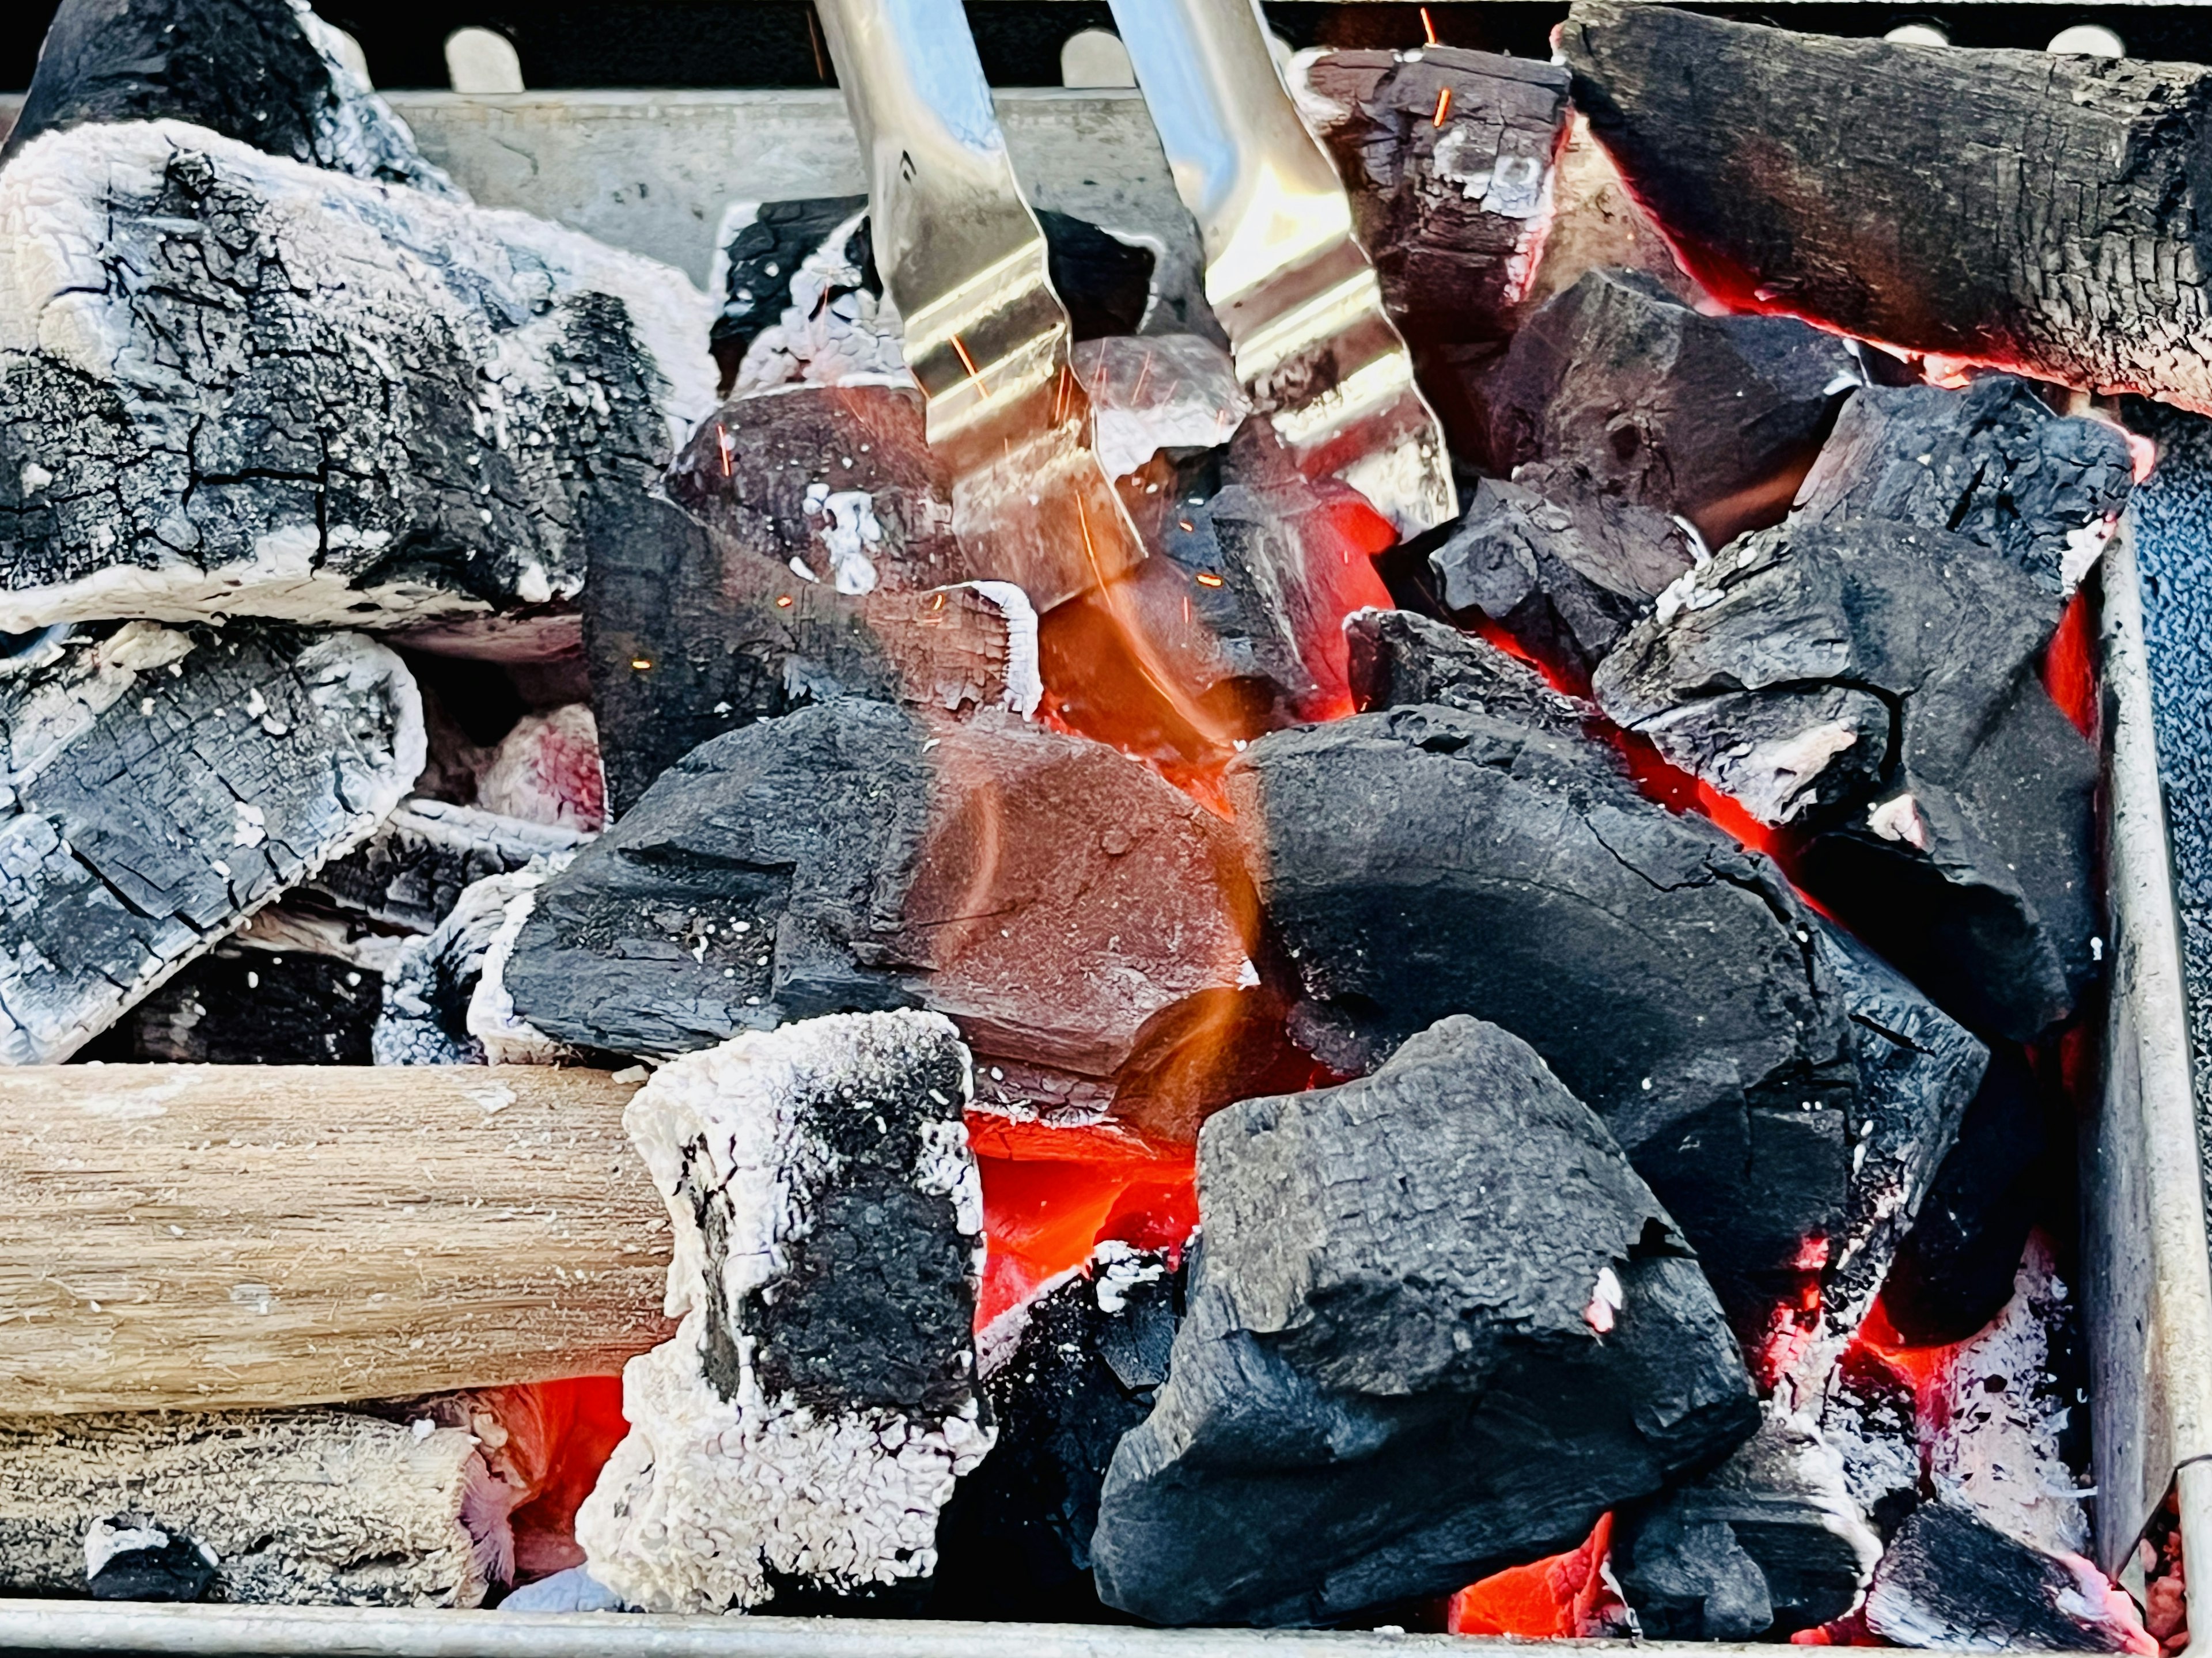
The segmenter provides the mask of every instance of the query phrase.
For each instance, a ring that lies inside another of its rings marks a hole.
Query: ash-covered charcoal
[[[921,396],[911,386],[866,385],[833,387],[803,386],[727,401],[701,425],[670,468],[665,488],[672,500],[748,551],[845,595],[923,589],[994,573],[974,563],[955,538],[946,477],[926,441]]]
[[[624,1122],[666,1200],[677,1237],[666,1308],[682,1320],[673,1338],[625,1367],[623,1413],[632,1425],[578,1514],[577,1532],[592,1578],[624,1602],[653,1610],[703,1612],[761,1606],[790,1595],[851,1593],[929,1576],[940,1509],[993,1443],[983,1418],[971,1329],[984,1254],[981,1189],[961,1116],[969,1094],[969,1057],[946,1019],[905,1011],[829,1017],[748,1035],[662,1067],[627,1106]]]
[[[1212,449],[1231,441],[1252,410],[1228,352],[1212,341],[1192,334],[1170,334],[1142,337],[1119,336],[1083,341],[1071,353],[1073,368],[1092,400],[1095,452],[1109,475],[1118,479],[1137,471],[1158,453]]]
[[[1167,1373],[1176,1320],[1177,1275],[1165,1254],[1110,1242],[1100,1245],[1088,1266],[995,1320],[979,1337],[980,1359],[997,1442],[982,1467],[963,1479],[939,1520],[930,1615],[960,1619],[1097,1622],[1104,1613],[1090,1579],[1100,1490],[1117,1442],[1146,1418]]]
[[[726,395],[754,341],[765,331],[784,325],[805,262],[824,247],[833,233],[845,227],[847,241],[854,235],[853,222],[865,216],[868,202],[864,195],[735,203],[726,211],[720,231],[721,289],[719,309],[709,334]],[[869,258],[864,269],[847,259],[856,288],[881,305],[882,283]],[[842,295],[816,293],[816,301],[834,303]]]
[[[996,708],[1028,716],[1041,701],[1036,614],[1022,589],[1008,581],[975,581],[925,589],[885,586],[858,595],[797,573],[665,501],[642,498],[608,507],[601,515],[584,623],[610,808],[627,812],[663,770],[701,744],[753,722],[846,695],[880,697],[950,713]],[[879,544],[870,562],[879,572],[890,563],[891,549]]]
[[[1694,523],[1709,544],[1718,547],[1747,525],[1779,518],[1813,460],[1840,398],[1863,378],[1847,343],[1789,318],[1702,315],[1640,272],[1593,270],[1534,314],[1478,389],[1487,416],[1490,470],[1502,476],[1530,461],[1560,461],[1577,465],[1605,491]]]
[[[476,800],[480,809],[503,817],[586,835],[599,831],[605,819],[605,781],[596,724],[590,707],[579,703],[523,716],[489,756],[477,780]]]
[[[1408,1041],[1373,1077],[1313,1093],[1247,1100],[1214,1116],[1200,1133],[1198,1181],[1203,1232],[1167,1379],[1151,1418],[1121,1442],[1107,1479],[1092,1552],[1105,1603],[1161,1623],[1325,1624],[1394,1602],[1449,1593],[1495,1568],[1577,1546],[1601,1513],[1729,1450],[1756,1427],[1758,1408],[1720,1308],[1673,1224],[1600,1122],[1520,1040],[1475,1019],[1454,1017]]]
[[[94,1600],[185,1603],[202,1600],[216,1580],[218,1560],[213,1550],[181,1533],[173,1534],[157,1527],[135,1522],[131,1516],[117,1516],[115,1521],[95,1521],[85,1538],[86,1586]]]
[[[1637,620],[1650,611],[1658,595],[1692,567],[1696,555],[1689,534],[1663,513],[1630,500],[1603,495],[1579,469],[1541,463],[1523,468],[1515,483],[1485,478],[1477,483],[1461,520],[1428,557],[1444,605],[1455,611],[1479,611],[1501,624],[1547,662],[1587,677]]]
[[[1330,154],[1350,193],[1358,238],[1372,259],[1392,319],[1418,341],[1500,338],[1510,332],[1535,273],[1554,205],[1553,173],[1568,134],[1568,76],[1551,64],[1432,45],[1413,51],[1317,50],[1294,57],[1288,76],[1302,116]]]
[[[1999,553],[2050,593],[2070,594],[2101,553],[2133,486],[2131,459],[2124,434],[2105,421],[2057,416],[2027,382],[2008,374],[1982,376],[1961,392],[1936,386],[1861,387],[1846,403],[1793,505],[1793,522],[1818,525],[1875,518],[1954,531]]]
[[[1415,704],[1436,704],[1565,737],[1578,737],[1598,714],[1595,706],[1553,689],[1534,669],[1483,639],[1412,611],[1367,609],[1346,619],[1350,682],[1356,705],[1361,713]]]
[[[1612,1567],[1645,1639],[1745,1641],[1787,1636],[1840,1617],[1856,1603],[1882,1553],[1882,1546],[1847,1488],[1842,1461],[1810,1420],[1769,1405],[1756,1434],[1717,1469],[1616,1516]]]
[[[1886,1544],[1922,1500],[1923,1462],[1916,1388],[1863,1343],[1847,1345],[1823,1381],[1813,1407],[1817,1409],[1821,1436],[1840,1458],[1846,1491]]]
[[[1882,1307],[1893,1327],[1915,1345],[1939,1345],[1964,1340],[1992,1321],[2013,1294],[2015,1272],[2039,1214],[2063,1212],[2064,1199],[2051,1189],[2050,1164],[2074,1155],[2069,1113],[2038,1079],[2027,1057],[2016,1044],[1992,1042],[1990,1065],[1882,1285]]]
[[[433,932],[404,944],[385,982],[368,1047],[370,1061],[380,1065],[490,1064],[487,1031],[495,1037],[514,1022],[512,1005],[501,981],[484,995],[487,957],[506,932],[501,966],[517,933],[530,911],[527,898],[570,861],[566,852],[532,860],[522,869],[487,877],[467,886]]]
[[[89,124],[177,119],[297,162],[465,200],[443,172],[422,157],[406,125],[342,58],[337,33],[301,0],[65,0],[52,15],[21,110],[0,153],[3,166],[45,133]]]
[[[364,1065],[371,1060],[371,1035],[382,1006],[383,987],[380,975],[348,959],[294,950],[244,948],[228,943],[185,967],[94,1042],[94,1055],[118,1061],[235,1065]]]
[[[394,653],[355,634],[309,637],[283,627],[175,629],[134,621],[100,639],[76,640],[15,660],[0,683],[0,738],[9,756],[6,813],[0,828],[0,1064],[58,1062],[322,863],[366,840],[423,764],[420,705],[410,675]]]
[[[0,1419],[0,1591],[19,1594],[82,1596],[88,1586],[100,1598],[164,1598],[100,1594],[103,1576],[119,1590],[133,1564],[146,1588],[151,1556],[185,1541],[214,1568],[202,1598],[235,1604],[469,1607],[479,1604],[509,1550],[506,1506],[470,1434],[337,1409],[55,1416]]]
[[[2076,1651],[2157,1655],[2159,1644],[2144,1631],[2131,1602],[2084,1558],[2050,1554],[2004,1534],[1953,1501],[1936,1501],[1922,1505],[1902,1526],[1877,1568],[1863,1609],[1865,1624],[1875,1635],[1896,1646],[1971,1651]]]
[[[416,795],[409,797],[355,850],[325,865],[304,884],[306,890],[374,922],[420,934],[437,930],[468,886],[489,876],[521,870],[534,859],[573,852],[588,839],[580,831],[539,823]]]
[[[2096,752],[2053,703],[2039,675],[2039,658],[2057,622],[2058,601],[1988,546],[1943,531],[1872,519],[1815,525],[1790,523],[1742,538],[1685,578],[1602,665],[1594,690],[1607,713],[1765,822],[1821,829],[1799,855],[1795,873],[1851,929],[1968,1026],[2025,1042],[2069,1012],[2097,972],[2096,920],[2090,883]]]
[[[128,615],[173,621],[241,615],[374,629],[435,625],[465,651],[509,649],[491,623],[556,638],[541,622],[577,595],[589,556],[578,511],[592,496],[642,495],[713,398],[705,300],[679,272],[520,213],[488,210],[283,161],[201,130],[168,121],[77,127],[35,140],[0,173],[0,628]]]
[[[1335,1069],[1365,1070],[1410,1030],[1455,1011],[1492,1020],[1528,1041],[1602,1119],[1689,1237],[1746,1341],[1767,1339],[1773,1308],[1849,1271],[1878,1283],[1889,1222],[1917,1206],[1910,1175],[1940,1156],[1980,1072],[1981,1050],[1893,976],[1846,972],[1825,930],[1778,871],[1700,817],[1675,816],[1638,793],[1611,750],[1545,722],[1523,723],[1502,701],[1483,714],[1432,706],[1395,708],[1261,738],[1230,768],[1227,787],[1267,915],[1304,997],[1293,1028]]]
[[[2212,86],[2203,66],[2069,53],[1977,50],[1794,33],[1658,5],[1579,0],[1554,38],[1580,109],[1688,270],[1730,309],[1792,313],[1851,336],[1962,363],[1980,363],[2096,391],[2140,391],[2199,411],[2212,409],[2211,301],[2197,275],[2199,167]]]
[[[1268,1007],[1247,957],[1251,899],[1226,825],[1151,771],[1105,746],[995,714],[936,723],[887,705],[844,698],[717,738],[671,768],[631,811],[543,890],[503,973],[517,1015],[559,1041],[622,1053],[672,1054],[815,1014],[921,1005],[951,1016],[994,1068],[994,1102],[1114,1110],[1188,1139],[1196,1110],[1235,1096],[1235,1070],[1266,1046],[1243,1026]]]

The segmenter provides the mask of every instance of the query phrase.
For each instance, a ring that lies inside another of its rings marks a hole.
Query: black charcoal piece
[[[1954,1501],[1925,1503],[1902,1525],[1876,1570],[1863,1612],[1869,1630],[1893,1645],[1980,1651],[2147,1651],[2133,1606],[2086,1558],[2053,1556],[2011,1538]]]
[[[1145,1419],[1166,1376],[1176,1321],[1177,1277],[1165,1255],[1109,1242],[1083,1270],[994,1321],[978,1339],[985,1386],[998,1438],[982,1467],[963,1478],[940,1519],[930,1615],[959,1619],[1096,1622],[1111,1615],[1097,1600],[1091,1579],[1091,1546],[1106,1471],[1120,1439]]]
[[[1863,939],[1969,1027],[2025,1042],[2072,1011],[2100,969],[2091,868],[2096,751],[2054,704],[2039,677],[2041,655],[2058,621],[2058,600],[1989,547],[1942,530],[1865,519],[1807,526],[1792,522],[1740,539],[1672,591],[1602,665],[1593,687],[1607,713],[1765,822],[1820,830],[1798,856],[1797,878]]]
[[[2128,440],[2118,427],[2097,420],[2057,417],[2027,383],[2014,376],[1991,374],[1959,392],[1928,386],[1859,388],[1846,403],[1793,506],[1793,519],[1802,524],[1877,518],[1954,531],[1992,549],[2051,593],[2070,593],[2094,562],[2133,488]]]
[[[1424,703],[1444,706],[1569,738],[1578,737],[1599,714],[1595,705],[1553,689],[1535,669],[1481,638],[1413,611],[1366,610],[1346,619],[1352,691],[1361,713]]]
[[[1054,288],[1068,311],[1073,338],[1077,341],[1135,333],[1146,317],[1152,297],[1155,257],[1150,247],[1119,237],[1087,221],[1054,210],[1039,209],[1036,213],[1047,243],[1048,275]]]
[[[1699,817],[1678,817],[1637,793],[1609,748],[1513,718],[1502,704],[1490,714],[1429,706],[1391,709],[1261,738],[1230,769],[1227,785],[1267,915],[1294,975],[1302,1029],[1321,1033],[1322,1056],[1339,1069],[1363,1069],[1411,1030],[1454,1011],[1495,1021],[1529,1042],[1601,1116],[1691,1240],[1745,1339],[1765,1334],[1772,1307],[1849,1266],[1878,1283],[1896,1213],[1910,1214],[1978,1077],[1983,1051],[1892,975],[1845,965],[1781,872]]]
[[[67,0],[52,15],[29,90],[0,156],[3,166],[43,134],[88,124],[176,119],[293,161],[462,200],[446,174],[421,155],[406,125],[341,58],[337,33],[298,0]]]
[[[577,1516],[592,1576],[620,1600],[648,1610],[705,1612],[896,1585],[931,1573],[939,1509],[992,1445],[976,1373],[973,1321],[984,1253],[981,1187],[961,1117],[969,1096],[970,1060],[949,1021],[928,1013],[837,1016],[751,1035],[662,1067],[629,1104],[624,1122],[668,1205],[678,1241],[668,1305],[683,1318],[671,1339],[625,1367],[623,1410],[631,1426]]]
[[[1547,63],[1431,45],[1418,51],[1335,50],[1302,54],[1292,62],[1291,80],[1302,113],[1330,153],[1352,197],[1357,235],[1374,262],[1391,315],[1416,341],[1500,338],[1507,334],[1535,276],[1553,212],[1554,170],[1570,125],[1566,75]]]
[[[1121,1443],[1107,1479],[1093,1550],[1101,1599],[1158,1623],[1316,1624],[1463,1586],[1492,1569],[1579,1544],[1601,1513],[1733,1448],[1757,1424],[1752,1389],[1719,1307],[1673,1224],[1598,1121],[1519,1039],[1475,1019],[1452,1018],[1412,1039],[1375,1076],[1315,1093],[1245,1100],[1212,1118],[1199,1138],[1201,1239],[1167,1381],[1151,1418]]]
[[[1479,611],[1502,625],[1537,656],[1584,679],[1671,582],[1691,568],[1694,556],[1690,536],[1663,513],[1634,501],[1605,495],[1576,468],[1540,465],[1522,469],[1517,483],[1480,480],[1460,520],[1428,557],[1443,604],[1454,611]]]
[[[127,616],[177,621],[241,615],[347,627],[435,629],[459,653],[550,650],[575,635],[573,608],[590,555],[577,519],[587,498],[643,494],[713,399],[706,301],[679,272],[550,223],[301,166],[175,122],[82,125],[45,138],[0,171],[0,220],[15,247],[0,295],[0,629]]]
[[[15,660],[0,683],[0,744],[9,756],[0,855],[0,1064],[58,1062],[324,862],[367,839],[422,768],[424,751],[419,697],[398,656],[356,634],[309,635],[281,626],[179,629],[137,622]]]
[[[382,925],[417,933],[432,932],[449,916],[465,888],[488,877],[523,869],[533,858],[554,856],[576,849],[589,838],[573,829],[528,822],[418,795],[407,798],[356,850],[325,865],[305,883],[307,890]]]
[[[191,1603],[204,1599],[218,1577],[215,1554],[187,1536],[154,1527],[133,1524],[125,1517],[119,1522],[96,1522],[87,1540],[87,1585],[94,1600]]]
[[[1571,462],[1607,490],[1660,512],[1687,517],[1716,547],[1750,523],[1778,518],[1819,446],[1839,399],[1863,379],[1846,343],[1791,319],[1702,315],[1639,273],[1595,270],[1544,306],[1522,330],[1480,389],[1487,413],[1490,467],[1502,476],[1530,461]]]
[[[1847,1489],[1840,1461],[1811,1423],[1769,1406],[1757,1433],[1718,1467],[1622,1515],[1615,1526],[1612,1565],[1644,1637],[1648,1639],[1745,1641],[1787,1636],[1840,1617],[1853,1606],[1881,1554],[1882,1546]]]

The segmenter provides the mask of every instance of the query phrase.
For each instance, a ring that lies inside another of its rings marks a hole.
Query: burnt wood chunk
[[[704,1612],[759,1606],[786,1595],[855,1591],[929,1575],[939,1510],[994,1440],[984,1418],[972,1327],[984,1253],[981,1186],[961,1116],[969,1096],[970,1060],[948,1020],[908,1011],[826,1017],[746,1036],[662,1067],[625,1110],[625,1123],[666,1203],[678,1242],[666,1305],[682,1317],[673,1338],[624,1367],[623,1412],[631,1425],[577,1515],[577,1533],[593,1579],[626,1603],[651,1610]]]
[[[594,513],[597,550],[585,604],[585,629],[609,808],[629,811],[664,769],[702,743],[756,721],[848,695],[893,700],[950,713],[995,707],[1027,715],[1040,699],[1036,615],[1019,586],[997,580],[851,593],[797,572],[664,500],[641,496]]]
[[[1303,53],[1292,61],[1291,79],[1302,115],[1330,154],[1352,198],[1357,235],[1373,261],[1390,315],[1419,340],[1496,339],[1509,333],[1534,276],[1554,203],[1553,173],[1568,135],[1568,76],[1547,63],[1430,45],[1415,51],[1328,50]]]
[[[1968,1026],[2025,1042],[2069,1012],[2097,972],[2096,917],[2091,884],[2096,752],[2054,704],[2039,677],[2039,658],[2058,620],[2058,600],[1986,545],[1942,530],[1868,519],[1811,526],[1790,523],[1742,538],[1677,585],[1599,670],[1594,690],[1609,715],[1765,821],[1819,831],[1797,856],[1797,877],[1851,928]]]
[[[419,155],[407,126],[341,58],[337,33],[306,5],[292,0],[68,0],[53,13],[21,110],[0,153],[3,166],[42,134],[88,124],[175,119],[302,163],[462,200],[446,174]]]
[[[0,730],[11,759],[0,847],[0,1065],[60,1060],[326,860],[367,839],[423,764],[422,723],[415,684],[395,654],[355,634],[310,637],[285,628],[172,629],[132,622],[101,638],[49,647],[0,682]]]
[[[579,511],[594,495],[643,495],[713,397],[705,300],[679,272],[550,223],[306,167],[175,121],[79,126],[39,139],[0,173],[0,629],[129,616],[179,622],[237,615],[375,629],[436,626],[462,654],[499,652],[502,629],[542,631],[551,650],[590,561]]]
[[[1243,1101],[1212,1118],[1200,1134],[1198,1179],[1203,1240],[1156,1409],[1115,1453],[1092,1547],[1102,1600],[1158,1623],[1318,1624],[1455,1588],[1494,1568],[1576,1546],[1602,1512],[1731,1448],[1757,1425],[1754,1396],[1720,1309],[1676,1228],[1600,1121],[1521,1040],[1473,1018],[1450,1018],[1411,1040],[1372,1077],[1316,1092]]]
[[[2054,1556],[2011,1538],[1954,1502],[1940,1500],[1922,1504],[1903,1525],[1877,1568],[1863,1610],[1867,1626],[1893,1645],[1969,1650],[2148,1652],[2152,1647],[2126,1597],[2084,1558]]]
[[[1731,307],[1790,313],[1893,346],[2100,391],[2138,391],[2202,411],[2212,408],[2212,307],[2203,286],[2201,166],[2212,78],[2203,67],[2019,51],[1966,50],[1799,33],[1655,5],[1580,0],[1557,36],[1580,110],[1692,276]]]
[[[1846,343],[1790,319],[1702,315],[1640,272],[1596,270],[1549,301],[1530,319],[1478,388],[1487,415],[1490,469],[1503,476],[1534,460],[1571,463],[1602,489],[1662,513],[1686,517],[1715,547],[1751,524],[1778,519],[1819,447],[1840,397],[1863,379]]]
[[[1263,738],[1231,768],[1227,786],[1268,921],[1287,958],[1300,1037],[1338,1070],[1364,1070],[1409,1031],[1454,1011],[1492,1020],[1526,1040],[1601,1116],[1692,1242],[1747,1342],[1769,1338],[1773,1309],[1852,1270],[1879,1280],[1893,1237],[1882,1215],[1912,1210],[1979,1077],[1984,1051],[1879,965],[1850,960],[1771,862],[1746,853],[1705,819],[1674,815],[1637,793],[1611,751],[1547,721],[1526,724],[1501,702],[1483,714],[1431,705],[1395,708]],[[1856,1151],[1870,1136],[1883,1153]]]
[[[347,911],[382,925],[420,934],[438,929],[468,886],[489,876],[520,870],[534,859],[573,851],[588,838],[578,831],[519,819],[417,795],[409,797],[355,850],[323,865],[303,885]]]
[[[1166,1255],[1109,1241],[1081,1270],[993,1321],[978,1339],[979,1359],[998,1438],[983,1466],[963,1479],[940,1519],[929,1610],[935,1618],[1099,1622],[1104,1614],[1091,1582],[1091,1541],[1106,1472],[1120,1439],[1146,1418],[1167,1374],[1180,1297],[1176,1272]]]
[[[2128,440],[2118,428],[2100,421],[2053,415],[2027,383],[2010,375],[1986,375],[1960,392],[1934,386],[1863,387],[1851,395],[1793,505],[1794,521],[1820,525],[1873,517],[1950,530],[1991,548],[2053,593],[2070,594],[2094,562],[2133,488]]]
[[[1614,1531],[1613,1567],[1645,1639],[1746,1641],[1788,1636],[1844,1615],[1855,1604],[1882,1553],[1882,1545],[1845,1487],[1840,1461],[1808,1420],[1768,1406],[1758,1432],[1719,1467],[1621,1515]]]
[[[828,1013],[921,1005],[951,1016],[995,1072],[984,1089],[994,1103],[1107,1108],[1188,1139],[1198,1110],[1234,1096],[1234,1072],[1265,1046],[1243,1029],[1265,1011],[1247,956],[1252,902],[1227,825],[1152,772],[1107,747],[993,713],[939,723],[884,704],[844,698],[724,735],[673,765],[629,812],[544,890],[503,972],[517,1015],[559,1041],[623,1053],[668,1054],[703,1047],[740,1031]]]
[[[1601,494],[1578,470],[1540,465],[1522,468],[1516,483],[1480,479],[1460,521],[1429,557],[1444,605],[1455,611],[1479,611],[1499,623],[1543,660],[1584,679],[1669,584],[1692,567],[1692,539],[1679,525],[1652,507]]]
[[[1139,337],[1123,336],[1083,341],[1071,352],[1072,366],[1092,400],[1095,450],[1110,477],[1124,478],[1164,450],[1175,454],[1212,449],[1231,440],[1252,410],[1228,352],[1211,340],[1188,333]],[[1159,516],[1133,500],[1132,513],[1143,524]]]

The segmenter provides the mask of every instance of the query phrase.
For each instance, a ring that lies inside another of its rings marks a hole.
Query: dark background
[[[517,45],[526,84],[533,88],[815,86],[828,83],[828,70],[807,0],[461,0],[440,7],[380,4],[374,0],[319,0],[318,11],[362,42],[375,83],[386,89],[442,89],[447,85],[441,43],[453,29],[473,24],[497,29]],[[2118,33],[2132,56],[2212,63],[2212,7],[2051,4],[1784,3],[1711,5],[1699,9],[1839,35],[1879,35],[1901,21],[1936,21],[1955,45],[2042,48],[2060,27],[2100,22]],[[1078,28],[1111,26],[1108,6],[1098,0],[969,0],[967,8],[988,76],[998,86],[1058,86],[1060,45]],[[1392,3],[1333,4],[1286,0],[1266,7],[1275,30],[1293,45],[1413,46],[1423,39],[1418,6]],[[1441,0],[1429,8],[1443,42],[1536,58],[1548,56],[1547,33],[1567,9],[1554,0]],[[21,0],[0,10],[0,91],[26,88],[54,0]]]

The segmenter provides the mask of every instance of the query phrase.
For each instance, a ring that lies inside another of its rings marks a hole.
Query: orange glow
[[[1455,1594],[1449,1601],[1446,1629],[1454,1635],[1516,1637],[1524,1638],[1568,1638],[1591,1634],[1612,1593],[1604,1582],[1603,1569],[1609,1552],[1612,1516],[1609,1512],[1600,1517],[1587,1540],[1575,1550],[1494,1574]]]
[[[1439,89],[1432,125],[1440,129],[1445,123],[1451,105],[1451,90],[1448,86]]]
[[[988,399],[990,394],[971,355],[958,335],[955,333],[951,337],[952,346],[963,363],[970,380],[975,386],[980,396]]]
[[[2097,740],[2098,700],[2093,641],[2094,623],[2087,591],[2077,591],[2069,599],[2045,654],[2042,668],[2043,683],[2061,710],[2081,733],[2094,742]]]
[[[1440,43],[1428,7],[1423,6],[1419,9],[1423,27],[1425,45],[1433,46]]]
[[[574,1515],[593,1487],[608,1455],[629,1430],[623,1410],[620,1376],[587,1376],[482,1390],[476,1396],[495,1418],[507,1439],[489,1455],[495,1468],[518,1480],[528,1497],[511,1512],[517,1579],[525,1582],[582,1564],[586,1556],[574,1538]]]
[[[781,595],[775,600],[776,605],[780,608],[791,608],[794,602],[790,595]]]

